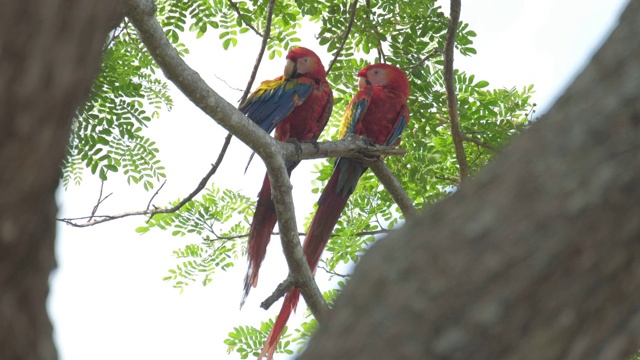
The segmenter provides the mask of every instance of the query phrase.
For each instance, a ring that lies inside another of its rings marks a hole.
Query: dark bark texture
[[[46,311],[49,275],[55,265],[54,250],[56,206],[55,193],[59,178],[60,165],[68,141],[71,121],[77,107],[88,94],[91,82],[98,70],[102,50],[109,30],[115,26],[122,15],[119,1],[107,0],[1,0],[0,5],[0,282],[0,359],[47,360],[58,358],[52,338],[52,327]]]
[[[626,359],[640,349],[640,155],[640,0],[631,0],[614,32],[582,73],[548,113],[487,168],[467,183],[452,197],[424,211],[420,218],[375,244],[356,269],[354,276],[301,359]]]

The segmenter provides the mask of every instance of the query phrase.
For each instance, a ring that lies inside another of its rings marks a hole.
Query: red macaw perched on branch
[[[404,72],[395,66],[384,64],[375,64],[366,67],[359,72],[359,90],[349,104],[343,119],[339,134],[341,138],[350,133],[365,136],[375,144],[393,146],[399,143],[399,137],[409,120],[409,110],[406,103],[410,90],[408,81]],[[312,220],[303,245],[303,249],[312,272],[316,269],[321,255],[334,228],[349,198],[367,167],[360,162],[350,158],[338,158],[335,163],[333,173],[322,193],[318,201],[318,208]],[[268,355],[268,359],[272,359],[279,339],[292,310],[296,307],[300,294],[300,290],[294,288],[285,297],[282,308],[260,356]]]
[[[241,111],[268,133],[275,129],[275,138],[280,141],[294,140],[299,141],[316,141],[327,123],[333,108],[333,95],[326,78],[325,70],[319,57],[312,51],[301,46],[289,51],[283,75],[273,80],[264,81],[248,98],[240,107]],[[247,250],[249,263],[244,283],[244,292],[241,307],[251,288],[257,285],[260,265],[265,256],[270,237],[277,221],[275,208],[271,198],[270,180],[267,173],[264,179],[263,185],[258,195],[257,204],[249,234]],[[289,176],[300,161],[286,163]]]

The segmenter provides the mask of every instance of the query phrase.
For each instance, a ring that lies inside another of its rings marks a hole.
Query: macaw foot
[[[297,159],[298,161],[300,160],[300,156],[302,152],[302,147],[300,143],[297,139],[293,138],[290,138],[285,141],[288,143],[289,143],[293,144],[296,150]]]
[[[362,136],[361,138],[363,142],[364,142],[368,145],[366,146],[374,147],[378,147],[378,145],[376,144],[370,139],[366,137]]]
[[[366,154],[366,150],[364,150],[363,153],[357,153],[359,154],[353,158],[355,158],[365,163],[369,163],[377,160],[381,157],[377,155],[372,155]],[[359,139],[361,140],[369,147],[377,148],[378,144],[375,143],[370,139],[362,135]]]
[[[316,154],[319,153],[320,149],[318,140],[316,139],[306,139],[308,140],[304,140],[303,143],[309,143],[313,145],[315,150],[316,150]]]

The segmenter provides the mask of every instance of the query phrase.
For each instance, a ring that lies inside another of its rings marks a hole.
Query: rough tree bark
[[[493,164],[459,190],[455,195],[421,214],[421,219],[410,224],[375,245],[358,266],[351,281],[301,359],[624,359],[640,349],[640,238],[640,20],[640,0],[632,0],[611,37],[552,109]]]
[[[0,163],[2,167],[0,171],[0,359],[42,360],[58,358],[52,338],[52,327],[47,315],[46,306],[49,275],[55,265],[54,250],[56,205],[54,196],[59,177],[60,165],[68,141],[71,121],[77,107],[89,92],[91,82],[98,70],[101,52],[107,38],[108,30],[116,25],[121,14],[120,2],[111,0],[2,0],[0,5]]]

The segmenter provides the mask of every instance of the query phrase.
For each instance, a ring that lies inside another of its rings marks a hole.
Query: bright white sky
[[[240,257],[234,270],[214,276],[213,283],[204,288],[196,282],[181,294],[161,279],[176,263],[171,250],[199,241],[194,237],[176,238],[157,230],[141,236],[134,232],[144,218],[117,221],[91,228],[79,229],[59,225],[57,246],[58,270],[53,274],[49,309],[54,322],[56,343],[62,360],[215,359],[239,359],[237,354],[227,355],[223,340],[234,326],[259,324],[279,311],[280,301],[267,312],[259,309],[259,304],[287,274],[278,241],[274,239],[262,268],[260,286],[252,291],[243,310],[238,310],[246,262]],[[549,109],[555,99],[586,63],[615,26],[626,0],[537,0],[494,0],[490,1],[463,1],[461,19],[479,34],[474,43],[479,55],[469,58],[456,57],[455,66],[490,82],[490,86],[498,88],[534,84],[539,113]],[[169,181],[154,202],[159,205],[184,196],[193,189],[217,157],[225,132],[176,91],[174,95],[175,108],[154,123],[148,134],[158,143]],[[238,47],[230,51],[223,51],[216,35],[194,42],[188,40],[191,53],[186,60],[217,91],[234,105],[241,96],[240,91],[230,89],[219,77],[235,88],[244,88],[258,49],[257,39],[249,34],[241,39]],[[255,160],[247,175],[243,175],[243,168],[249,153],[247,146],[234,139],[221,168],[213,178],[216,185],[240,191],[254,198],[262,182],[265,169]],[[100,183],[87,176],[82,186],[58,193],[62,218],[90,214],[98,195]],[[100,207],[99,214],[109,214],[145,208],[151,194],[130,189],[122,178],[105,185],[105,193],[115,193]],[[308,180],[300,182],[313,168],[308,160],[299,166],[294,175],[294,195],[299,222],[311,211],[316,196],[310,196]],[[269,79],[279,75],[283,67],[283,59],[262,64],[257,80]],[[318,46],[311,46],[327,65],[330,58]],[[448,0],[440,2],[448,14]]]

